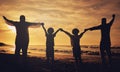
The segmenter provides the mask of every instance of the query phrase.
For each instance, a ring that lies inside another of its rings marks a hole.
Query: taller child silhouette
[[[108,56],[109,62],[110,65],[111,63],[111,53],[110,48],[111,44],[110,35],[110,30],[115,18],[115,16],[113,13],[112,17],[113,17],[111,21],[108,23],[106,23],[106,18],[102,18],[102,20],[101,25],[93,27],[86,29],[87,30],[92,30],[90,31],[95,30],[101,30],[101,38],[100,47],[101,57],[103,65],[105,65],[106,61],[105,63],[105,52],[104,52],[105,50]]]
[[[45,26],[44,28],[44,24],[43,22],[42,26],[45,33],[46,39],[46,55],[47,61],[48,63],[52,63],[53,65],[54,61],[54,39],[56,36],[56,35],[60,29],[58,29],[58,30],[54,32],[54,29],[51,27],[47,29],[49,30],[46,30]]]
[[[15,55],[19,56],[20,55],[20,51],[22,48],[22,52],[23,56],[27,57],[25,56],[27,56],[27,52],[29,41],[29,34],[28,29],[30,26],[33,27],[38,27],[42,24],[38,23],[33,23],[27,22],[25,21],[25,17],[26,16],[22,15],[20,17],[20,22],[14,21],[7,19],[4,15],[3,17],[8,25],[15,26],[16,30],[16,39],[15,44],[16,48],[15,51]]]

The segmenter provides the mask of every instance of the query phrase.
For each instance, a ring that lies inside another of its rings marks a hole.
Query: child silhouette
[[[72,34],[71,34],[68,32],[62,29],[60,29],[60,30],[69,36],[71,40],[71,44],[73,48],[72,47],[73,51],[73,56],[75,59],[76,63],[80,62],[81,63],[82,62],[81,57],[81,52],[80,43],[80,39],[86,31],[85,31],[78,35],[79,31],[77,28],[75,28],[72,30]]]
[[[45,33],[46,39],[46,55],[47,61],[48,63],[52,63],[53,65],[54,61],[54,38],[60,29],[58,29],[55,33],[54,30],[52,27],[48,28],[48,30],[46,30],[45,26],[44,28],[44,24],[43,22],[42,26]]]

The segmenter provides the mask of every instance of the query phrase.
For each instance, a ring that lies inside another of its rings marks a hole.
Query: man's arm
[[[62,29],[59,30],[63,32],[66,34],[70,37],[72,36],[70,33]]]
[[[29,26],[29,27],[34,28],[41,27],[39,26],[43,23],[35,23],[27,22]]]
[[[88,30],[92,30],[90,31],[94,30],[98,30],[101,29],[101,25],[100,25],[98,26],[97,26],[85,29],[87,31]]]
[[[7,19],[4,15],[3,18],[8,25],[14,26],[16,24],[14,23],[18,23],[17,22]]]
[[[44,28],[44,23],[41,24],[43,29],[45,33],[45,35],[47,35],[47,31],[45,27]]]
[[[109,24],[111,27],[115,19],[115,14],[113,14],[112,17],[111,22],[110,20]]]

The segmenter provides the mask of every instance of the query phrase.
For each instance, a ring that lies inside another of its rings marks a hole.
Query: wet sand
[[[119,56],[115,57],[114,55],[113,60],[113,62],[111,67],[108,66],[105,68],[104,69],[100,61],[98,56],[94,57],[96,56],[91,57],[93,56],[85,57],[83,58],[83,62],[79,67],[78,65],[79,70],[77,71],[76,70],[75,64],[73,59],[70,58],[66,59],[56,59],[54,65],[52,69],[50,64],[47,64],[46,59],[43,57],[39,58],[41,57],[37,58],[39,57],[32,57],[28,56],[27,59],[23,59],[23,57],[21,56],[18,58],[17,58],[12,54],[6,54],[0,53],[0,72],[116,72],[120,72],[120,56],[118,57]],[[93,59],[90,59],[91,58]]]

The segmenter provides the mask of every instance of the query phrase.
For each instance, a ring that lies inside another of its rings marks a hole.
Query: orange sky
[[[25,15],[28,22],[44,22],[46,28],[51,27],[55,28],[55,32],[58,28],[64,28],[62,29],[69,31],[70,33],[73,28],[78,28],[80,31],[81,32],[86,28],[92,27],[93,26],[100,25],[101,19],[102,17],[106,17],[108,21],[108,23],[111,19],[111,15],[114,13],[116,14],[116,18],[111,30],[111,37],[112,45],[119,45],[120,41],[120,22],[119,24],[120,16],[120,1],[118,0],[0,0],[0,42],[3,42],[9,44],[14,45],[15,37],[15,32],[6,24],[5,23],[2,17],[2,16],[6,16],[7,18],[15,21],[19,21],[19,16],[21,15]],[[45,45],[45,35],[43,30],[40,26],[40,28],[34,28],[29,29],[30,39],[30,45]],[[96,44],[99,45],[100,37],[100,31],[94,31],[90,32],[90,30],[88,33],[87,31],[81,39],[81,44],[86,45]],[[55,44],[58,45],[70,45],[70,40],[68,36],[61,32],[59,32],[56,37],[55,40]]]

